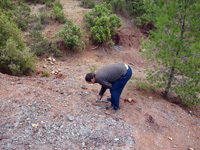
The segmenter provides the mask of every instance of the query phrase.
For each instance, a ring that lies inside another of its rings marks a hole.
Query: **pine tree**
[[[143,47],[148,50],[144,54],[150,61],[156,63],[156,67],[152,70],[148,69],[148,80],[151,85],[155,88],[164,88],[164,96],[166,99],[169,95],[169,92],[173,92],[179,97],[184,100],[184,102],[190,105],[197,105],[200,101],[200,39],[200,1],[196,0],[176,0],[170,1],[160,0],[152,7],[155,19],[154,22],[154,26],[156,27],[156,31],[151,31],[149,38],[143,45]]]

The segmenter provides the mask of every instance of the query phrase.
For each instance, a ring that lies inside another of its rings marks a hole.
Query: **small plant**
[[[54,6],[53,2],[49,1],[47,2],[46,3],[46,7],[48,7],[52,8]]]
[[[143,89],[149,91],[147,90],[151,90],[150,89],[146,82],[143,81],[145,80],[140,79],[136,79],[136,85],[138,89]]]
[[[52,12],[51,10],[51,15],[54,19],[59,21],[60,23],[64,23],[66,20],[64,12],[60,7],[56,6],[54,6]]]
[[[45,24],[49,23],[50,18],[48,14],[46,13],[48,12],[43,11],[45,12],[41,12],[40,15],[40,19],[42,24]]]
[[[59,7],[62,11],[63,8],[62,3],[61,5],[60,0],[58,0],[54,3],[54,7]]]
[[[116,44],[111,40],[109,41],[108,41],[107,45],[110,47],[114,46]]]
[[[39,19],[35,26],[32,28],[35,30],[41,30],[42,28],[42,24],[40,19]]]
[[[93,73],[98,70],[98,69],[97,65],[92,65],[92,66],[88,68],[90,68],[90,72]]]
[[[57,49],[55,51],[55,56],[58,57],[62,57],[63,56],[63,52],[61,50]]]
[[[128,82],[129,84],[133,84],[133,80],[135,80],[135,77],[133,75],[130,80]]]
[[[106,2],[111,4],[112,5],[112,9],[116,12],[120,12],[124,10],[126,6],[126,0],[103,0]]]
[[[49,54],[52,54],[57,57],[62,57],[63,56],[63,52],[57,48],[57,44],[54,42],[53,41],[50,45],[49,50]]]
[[[42,73],[41,77],[48,77],[49,76],[49,72],[45,70],[43,74]]]
[[[55,36],[60,38],[60,39],[64,41],[64,42],[69,48],[73,50],[78,49],[83,50],[85,47],[85,43],[81,40],[83,35],[83,33],[80,28],[81,27],[79,27],[70,20],[72,19],[68,19],[65,24],[63,28],[63,29],[60,30]]]
[[[81,6],[85,8],[94,8],[95,4],[96,3],[92,0],[82,0],[80,4],[80,6]]]
[[[44,38],[42,34],[37,30],[32,29],[34,30],[30,31],[29,32],[31,39],[32,40],[28,42],[28,44],[30,47],[32,52],[38,56],[39,56],[43,55],[48,48],[48,40]]]
[[[30,19],[30,8],[27,4],[21,3],[20,4],[20,5],[13,10],[13,13],[15,17],[14,18],[14,19],[17,24],[19,29],[20,28],[22,30],[26,30]]]

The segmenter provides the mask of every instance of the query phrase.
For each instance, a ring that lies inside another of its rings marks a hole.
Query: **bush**
[[[95,8],[93,8],[91,12],[85,14],[85,20],[86,24],[85,24],[90,30],[90,35],[93,39],[95,41],[99,43],[103,43],[106,41],[110,40],[112,36],[114,36],[117,32],[117,30],[115,29],[122,27],[121,20],[117,15],[113,14],[111,14],[111,8],[112,10],[111,4],[102,3],[95,6]]]
[[[35,26],[34,25],[33,30],[41,30],[42,28],[42,24],[40,19],[39,19]]]
[[[66,21],[64,12],[60,7],[56,6],[54,6],[52,12],[51,10],[51,15],[54,19],[59,21],[60,23],[64,23]]]
[[[10,0],[1,0],[0,3],[0,8],[6,10],[12,10],[14,7],[14,5],[12,1]]]
[[[53,52],[54,56],[58,57],[62,57],[63,56],[63,52],[57,48],[57,44],[54,42],[53,41],[50,45],[50,50],[52,54]]]
[[[54,6],[53,2],[49,1],[47,2],[46,3],[46,7],[48,7],[52,8]]]
[[[6,73],[8,74],[15,75],[19,76],[25,74],[25,75],[29,75],[34,72],[35,68],[34,63],[35,58],[34,56],[26,45],[21,32],[17,27],[17,25],[12,21],[7,18],[10,16],[5,15],[4,11],[0,11],[0,59],[0,72]]]
[[[42,24],[45,24],[49,23],[50,18],[48,14],[46,13],[48,12],[43,11],[45,12],[41,12],[40,15],[40,19]]]
[[[117,12],[122,11],[120,12],[124,11],[124,10],[126,6],[126,0],[104,0],[104,2],[110,3],[112,6],[113,10]]]
[[[43,74],[42,73],[41,77],[48,77],[49,76],[49,72],[45,70]]]
[[[55,42],[49,42],[48,39],[47,39],[43,36],[39,30],[34,30],[34,28],[31,32],[30,30],[29,33],[31,39],[28,43],[28,44],[31,49],[31,50],[35,55],[40,56],[44,55],[45,54],[49,55],[53,55],[57,57],[59,57],[63,56],[62,50],[61,52],[57,47],[57,46]]]
[[[42,24],[46,24],[49,23],[50,18],[46,11],[42,12],[40,14],[40,19]]]
[[[94,8],[95,4],[96,3],[92,0],[82,0],[80,4],[80,6],[81,6],[85,8]]]
[[[95,73],[98,69],[97,65],[93,65],[89,67],[90,71],[90,73]]]
[[[59,7],[62,11],[63,8],[62,3],[61,5],[60,0],[58,0],[54,3],[54,7]]]
[[[40,3],[41,4],[45,4],[51,2],[52,3],[56,0],[23,0],[26,2],[34,3],[35,4]]]
[[[0,9],[1,9],[5,12],[3,13],[9,15],[9,20],[13,20],[18,26],[21,30],[26,30],[31,16],[30,15],[30,7],[24,3],[20,1],[17,3],[13,3],[12,1],[8,0],[1,0],[0,3]]]
[[[44,38],[42,34],[37,30],[33,29],[34,30],[30,31],[29,32],[31,39],[32,40],[28,42],[28,44],[31,49],[31,50],[35,55],[40,56],[44,54],[45,54],[46,49],[49,49],[47,48],[48,46],[48,40]]]
[[[19,28],[22,30],[26,30],[28,26],[29,21],[31,17],[30,13],[31,11],[29,5],[23,3],[19,3],[21,4],[13,11],[15,16],[15,21],[18,25],[18,29]]]
[[[62,40],[63,40],[66,45],[71,49],[73,50],[78,49],[83,50],[85,47],[85,43],[81,40],[83,35],[83,33],[80,28],[81,27],[79,27],[72,22],[71,19],[68,19],[65,24],[62,30],[61,30],[54,36],[58,37],[57,36]]]
[[[114,46],[116,44],[111,40],[109,41],[108,41],[107,45],[110,47]]]

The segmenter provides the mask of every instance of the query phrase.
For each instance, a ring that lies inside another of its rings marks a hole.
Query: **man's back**
[[[127,70],[127,69],[124,63],[117,63],[113,64],[103,67],[95,73],[95,78],[96,82],[102,84],[103,81],[107,82],[111,84],[114,82],[122,76],[126,74]]]

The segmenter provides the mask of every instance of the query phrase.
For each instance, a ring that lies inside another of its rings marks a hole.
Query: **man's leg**
[[[126,84],[131,77],[132,75],[132,71],[130,67],[130,65],[127,71],[126,75],[120,78],[113,84],[111,90],[110,88],[111,98],[111,104],[114,108],[116,111],[119,107],[119,103],[121,94]]]
[[[111,104],[114,108],[116,111],[119,107],[120,95],[121,95],[123,88],[124,87],[119,86],[121,87],[115,87],[110,89],[111,97]]]

